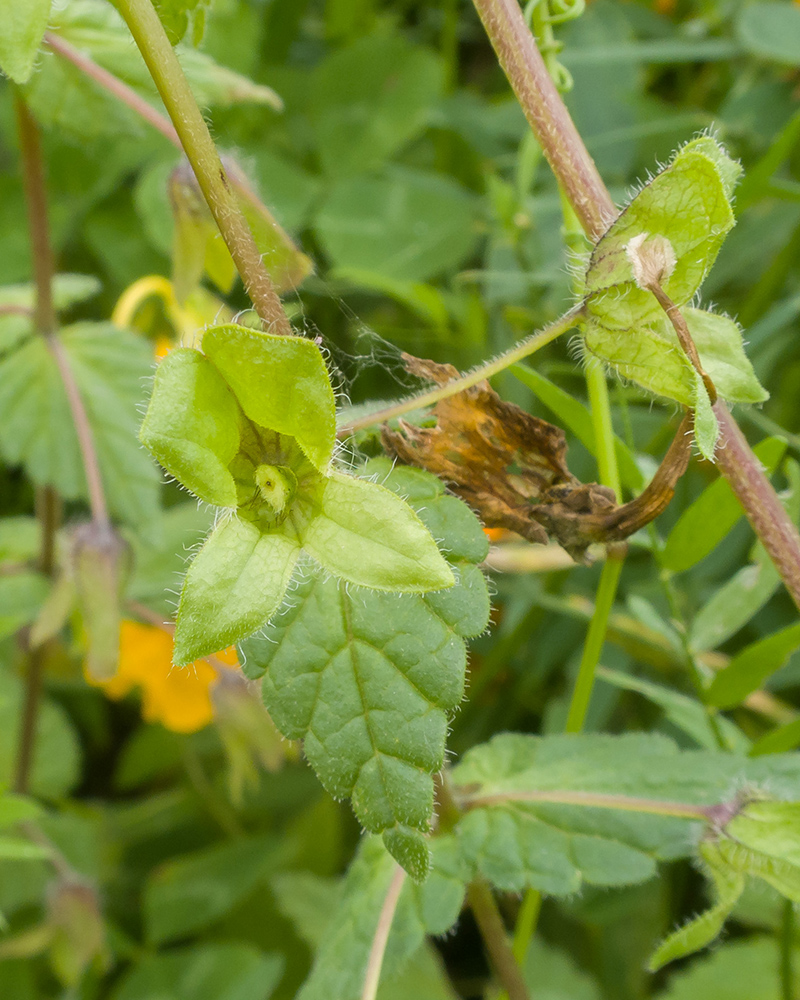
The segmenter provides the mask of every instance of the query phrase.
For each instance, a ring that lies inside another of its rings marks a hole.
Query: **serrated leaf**
[[[303,548],[325,568],[347,581],[377,590],[410,593],[418,593],[448,588],[454,585],[453,574],[428,531],[414,511],[397,495],[379,484],[334,471],[325,482],[316,507],[308,513],[308,524],[299,531]]]
[[[453,564],[458,581],[454,588],[440,593],[398,595],[368,589],[351,594],[346,583],[317,573],[305,575],[290,593],[289,609],[269,624],[262,636],[249,638],[242,646],[245,673],[252,677],[263,676],[264,701],[283,735],[304,740],[305,753],[326,788],[337,797],[351,794],[357,818],[370,832],[389,832],[389,846],[417,876],[424,871],[423,833],[428,830],[433,800],[432,774],[442,766],[448,719],[463,695],[466,652],[463,639],[484,630],[490,609],[485,581],[474,562],[483,557],[486,542],[476,518],[461,502],[445,494],[440,480],[418,470],[397,469],[386,480],[387,487],[406,494],[428,523],[438,522],[442,548]],[[374,474],[382,467],[370,464]]]
[[[49,19],[52,0],[26,0],[22,4],[16,0],[0,0],[0,23],[2,27],[0,34],[0,69],[17,84],[24,84],[31,75]]]
[[[263,533],[251,523],[232,515],[217,525],[189,567],[182,589],[175,632],[174,661],[177,666],[183,666],[238,642],[265,624],[281,603],[301,548],[296,541],[279,532]]]
[[[715,676],[705,696],[709,704],[722,708],[732,707],[739,704],[753,691],[757,690],[768,678],[785,664],[789,657],[800,645],[800,625],[791,625],[763,639],[751,644],[737,654],[726,667]]]
[[[295,438],[307,457],[323,472],[329,465],[335,441],[335,402],[324,360],[315,342],[301,337],[271,335],[230,324],[211,328],[203,335],[202,350],[221,373],[237,398],[245,414],[258,425]]]
[[[686,856],[692,845],[692,820],[597,807],[586,802],[586,795],[620,795],[709,805],[728,800],[734,788],[748,782],[770,782],[782,797],[791,798],[800,792],[800,762],[792,755],[763,757],[755,761],[733,754],[703,751],[679,752],[673,742],[656,734],[628,734],[616,737],[595,735],[537,737],[505,733],[470,751],[451,773],[455,795],[477,801],[453,829],[466,863],[500,888],[517,892],[529,885],[557,895],[574,893],[582,884],[630,884],[653,874],[655,860]],[[549,801],[557,792],[565,798],[559,802]]]
[[[683,572],[699,562],[715,548],[728,534],[743,515],[742,508],[725,479],[720,477],[704,490],[702,494],[684,510],[668,537],[662,555],[663,564],[674,573]],[[768,473],[772,473],[786,452],[786,441],[773,437],[760,442],[754,449],[754,453]]]
[[[80,323],[64,328],[59,336],[87,412],[98,457],[103,483],[111,510],[126,521],[137,526],[152,523],[158,515],[158,473],[137,441],[138,409],[152,365],[151,352],[144,341],[107,323]],[[0,455],[11,464],[23,464],[34,483],[53,486],[67,499],[88,498],[79,447],[59,370],[44,338],[32,337],[0,361]]]
[[[228,467],[239,450],[241,412],[232,392],[214,365],[199,352],[191,349],[177,349],[170,352],[157,369],[153,391],[139,435],[140,439],[165,469],[178,479],[199,498],[219,506],[232,507],[237,503],[236,485]]]

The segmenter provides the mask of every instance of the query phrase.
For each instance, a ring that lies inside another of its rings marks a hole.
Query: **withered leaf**
[[[658,515],[670,501],[676,481],[685,470],[690,452],[690,418],[686,416],[660,469],[646,490],[632,502],[617,507],[613,491],[596,483],[582,484],[570,471],[566,463],[567,442],[563,430],[501,399],[486,381],[438,402],[433,410],[436,426],[423,428],[400,420],[399,432],[384,426],[381,437],[386,450],[405,463],[419,466],[437,475],[478,512],[486,526],[511,529],[532,542],[547,543],[548,536],[559,542],[576,560],[582,560],[590,543],[622,541]],[[455,367],[403,355],[408,372],[441,385],[459,376]]]

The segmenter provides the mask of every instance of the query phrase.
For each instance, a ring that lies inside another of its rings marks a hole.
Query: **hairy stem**
[[[470,372],[443,385],[408,398],[396,404],[344,423],[338,430],[338,437],[346,437],[354,432],[398,417],[417,409],[432,405],[461,392],[497,374],[513,364],[537,351],[574,327],[582,314],[584,308],[580,305],[570,310],[549,326],[529,336],[507,351]]]
[[[159,132],[182,153],[183,149],[180,138],[172,123],[132,88],[54,32],[47,32],[44,37],[45,44],[55,53],[69,62],[128,107]]]
[[[41,147],[39,128],[22,97],[15,91],[15,110],[20,147],[22,174],[27,212],[35,290],[34,324],[42,335],[47,336],[55,331],[57,322],[52,291],[52,282],[55,268],[49,230],[44,164]]]
[[[502,986],[510,1000],[530,1000],[528,990],[523,978],[521,970],[509,943],[505,927],[490,888],[484,880],[478,879],[469,884],[467,891],[467,899],[474,916],[494,970]]]
[[[403,886],[405,882],[406,872],[396,864],[379,916],[372,942],[368,959],[361,1000],[375,1000],[377,993],[383,961],[394,916]]]
[[[722,400],[717,400],[713,407],[720,429],[720,435],[715,453],[715,457],[722,473],[729,482],[747,517],[774,564],[795,604],[800,608],[800,533],[783,506],[739,427]]]
[[[63,343],[56,336],[48,336],[47,345],[56,363],[67,398],[80,449],[87,486],[92,519],[96,524],[110,529],[110,521],[94,438],[90,422]]]
[[[270,332],[287,335],[292,333],[290,325],[245,218],[240,209],[208,128],[151,0],[115,0],[116,5],[126,22],[143,57],[171,119],[206,201],[241,276],[246,290],[260,318]]]
[[[610,196],[548,72],[531,32],[526,25],[518,0],[474,0],[474,4],[505,72],[536,137],[586,232],[595,238],[599,237],[618,213]]]
[[[603,232],[617,213],[612,200],[550,77],[516,0],[473,0],[508,78],[555,174],[586,232],[595,238]],[[784,510],[747,442],[722,401],[718,400],[714,406],[721,433],[717,451],[718,463],[796,604],[800,607],[800,535]]]

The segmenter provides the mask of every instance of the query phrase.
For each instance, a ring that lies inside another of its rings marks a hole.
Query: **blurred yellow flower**
[[[158,722],[174,732],[187,733],[198,731],[213,720],[214,713],[210,689],[217,679],[217,672],[206,660],[199,660],[182,669],[172,666],[173,638],[166,630],[153,626],[126,620],[121,624],[119,669],[115,676],[107,681],[97,684],[107,696],[115,700],[123,698],[137,687],[141,690],[143,719],[149,722]],[[235,651],[232,647],[217,654],[215,658],[232,667],[239,667]]]

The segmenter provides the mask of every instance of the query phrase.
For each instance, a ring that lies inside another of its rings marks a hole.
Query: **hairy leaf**
[[[685,856],[692,848],[692,820],[617,809],[610,802],[604,807],[584,801],[536,801],[536,796],[566,793],[621,795],[710,805],[727,800],[744,782],[763,783],[781,797],[797,797],[800,790],[800,764],[795,755],[763,757],[753,760],[731,754],[678,750],[670,740],[655,734],[631,734],[614,737],[597,735],[537,737],[505,733],[470,751],[452,773],[456,796],[464,802],[476,801],[454,830],[466,862],[500,888],[517,892],[528,885],[556,895],[571,894],[584,883],[602,885],[627,884],[645,879],[654,873],[656,860]]]
[[[462,698],[466,660],[464,639],[485,629],[489,607],[485,581],[475,564],[486,555],[487,542],[475,517],[461,502],[447,495],[438,479],[415,469],[394,469],[385,460],[369,464],[366,471],[385,476],[384,486],[405,496],[437,538],[457,577],[457,586],[439,593],[398,595],[371,590],[350,591],[346,583],[314,573],[299,581],[286,611],[270,623],[262,636],[249,639],[242,646],[246,672],[252,677],[262,676],[265,702],[278,728],[290,738],[304,738],[305,753],[326,788],[336,796],[351,795],[355,813],[367,830],[384,833],[390,850],[417,878],[425,875],[428,855],[422,834],[428,829],[433,803],[432,774],[442,766],[448,719]]]
[[[313,341],[300,337],[279,336],[258,332],[230,324],[211,328],[203,336],[202,349],[226,380],[247,416],[258,425],[295,438],[311,462],[322,471],[326,469],[332,456],[335,439],[335,402],[324,361],[318,347]]]
[[[312,511],[308,525],[301,533],[302,546],[326,568],[344,580],[373,589],[396,592],[417,593],[451,587],[454,582],[453,574],[438,549],[429,531],[410,507],[394,493],[379,484],[335,472],[326,481],[319,502],[319,508]]]
[[[32,73],[34,65],[49,19],[52,0],[27,0],[21,3],[16,0],[0,0],[0,23],[2,27],[0,34],[0,70],[18,84],[24,84]]]
[[[202,500],[222,507],[234,507],[237,501],[236,486],[228,467],[239,450],[241,412],[230,389],[213,364],[199,352],[191,349],[175,349],[159,365],[152,394],[139,436],[142,442],[165,468]]]
[[[109,506],[120,517],[139,527],[154,521],[158,510],[158,474],[137,440],[138,405],[144,395],[144,380],[150,375],[152,363],[149,349],[144,341],[107,323],[80,323],[64,328],[59,335],[87,413]],[[10,464],[23,464],[35,483],[53,485],[66,499],[86,498],[88,494],[78,443],[64,387],[54,358],[43,337],[32,337],[0,361],[0,454]]]
[[[262,532],[252,523],[233,516],[220,522],[208,538],[190,566],[182,588],[175,633],[174,660],[178,667],[227,647],[264,625],[282,601],[300,551],[299,543],[279,532]]]

